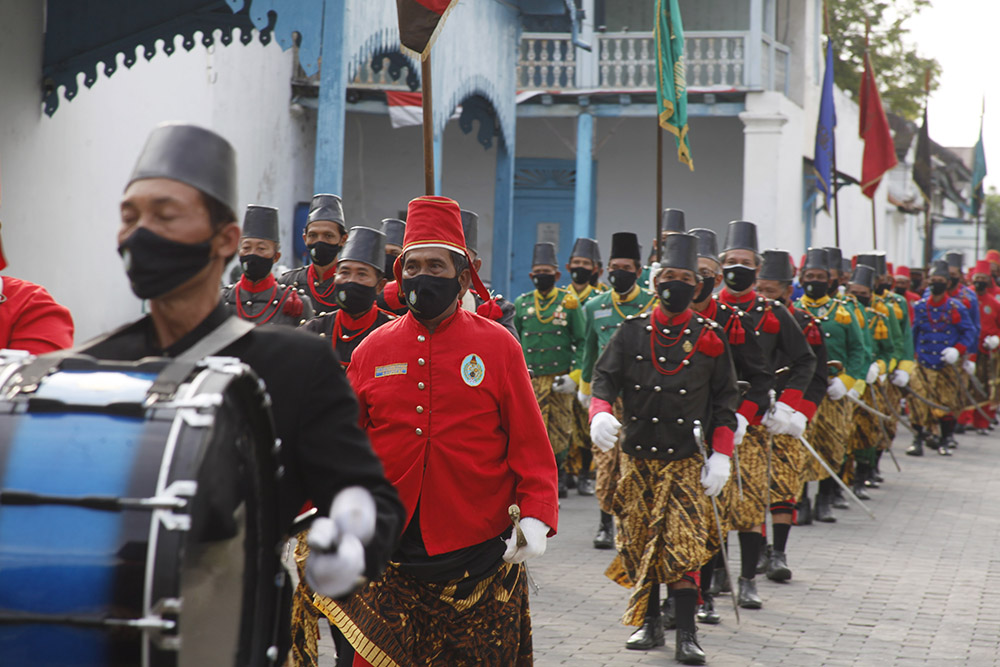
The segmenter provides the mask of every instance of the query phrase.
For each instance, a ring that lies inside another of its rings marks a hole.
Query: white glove
[[[984,346],[989,350],[993,350],[1000,346],[1000,336],[994,335],[989,335],[984,340]]]
[[[329,517],[334,522],[339,534],[353,535],[358,538],[363,545],[367,545],[375,534],[377,509],[373,497],[367,489],[357,486],[345,488],[339,492],[332,502]]]
[[[828,384],[827,395],[832,400],[841,400],[847,392],[846,387],[843,382],[839,377],[833,377]]]
[[[730,457],[719,452],[714,452],[707,460],[701,474],[701,481],[705,489],[706,496],[714,497],[719,495],[723,489],[731,474]]]
[[[653,293],[657,293],[656,286],[656,278],[662,269],[662,265],[658,262],[653,262],[650,266],[650,270],[648,282],[648,287]]]
[[[848,396],[856,400],[861,400],[861,395],[856,389],[852,388],[847,392],[847,396]]]
[[[577,399],[581,404],[585,408],[589,409],[591,402],[591,395],[584,393],[582,389],[577,389]]]
[[[956,364],[960,356],[959,352],[956,348],[952,347],[947,347],[942,351],[941,355],[941,359],[946,363],[951,365]]]
[[[791,422],[791,418],[794,411],[789,405],[779,401],[775,404],[774,409],[768,412],[762,420],[763,424],[772,434],[777,435],[788,433],[788,429]]]
[[[807,417],[802,413],[798,411],[794,411],[791,416],[790,424],[786,431],[786,434],[796,438],[800,437],[804,434],[808,421]]]
[[[748,425],[748,421],[741,413],[736,413],[737,425],[734,435],[734,445],[740,445],[744,439]]]
[[[892,378],[892,382],[895,386],[900,387],[905,387],[909,382],[910,378],[909,374],[905,370],[898,369],[893,372]]]
[[[553,383],[553,391],[563,394],[574,394],[577,390],[577,384],[568,374],[564,374],[557,377]]]
[[[592,442],[603,452],[611,451],[617,443],[622,424],[611,414],[606,412],[600,412],[594,416],[591,422],[590,429],[590,434]]]
[[[517,547],[517,539],[516,530],[512,531],[511,537],[506,540],[507,547],[502,559],[510,563],[520,563],[530,558],[543,555],[546,548],[547,536],[551,529],[543,521],[530,517],[520,519],[520,525],[527,544],[522,547]]]
[[[866,380],[866,384],[872,384],[878,379],[880,372],[879,365],[874,361],[870,366],[867,373]]]
[[[340,534],[334,521],[326,517],[315,520],[309,532],[308,541],[311,551],[305,565],[305,575],[308,585],[316,592],[329,597],[337,598],[352,592],[361,580],[365,569],[365,550],[360,540],[352,534]],[[335,551],[330,551],[332,547],[336,547]]]
[[[976,365],[973,361],[966,359],[962,365],[963,370],[970,376],[974,376],[976,372]]]

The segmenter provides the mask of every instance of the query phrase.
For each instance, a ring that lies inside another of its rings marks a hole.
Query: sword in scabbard
[[[516,504],[511,504],[508,509],[508,515],[511,520],[516,537],[516,544],[519,548],[527,545],[527,540],[520,525],[521,513],[519,506]],[[526,574],[529,582],[536,594],[541,590],[535,581],[528,568],[527,563],[523,563]]]
[[[740,444],[734,442],[734,464],[736,469],[738,493],[741,501],[744,499],[743,490],[743,484],[739,454]],[[742,395],[744,395],[749,391],[750,383],[746,381],[738,381],[737,386]]]
[[[874,520],[876,515],[863,503],[832,469],[826,461],[822,458],[808,441],[804,437],[799,436],[799,441],[824,469],[836,482],[847,495],[867,513]]]
[[[719,549],[722,556],[725,569],[728,578],[730,572],[727,551],[725,547],[725,537],[723,530],[715,496],[710,496],[710,498],[718,534],[719,542]],[[706,465],[708,460],[706,447],[704,440],[704,432],[700,420],[694,420],[693,424],[694,436],[700,452]],[[730,586],[730,593],[734,611],[738,624],[740,623],[739,607],[736,598],[735,590]]]
[[[893,417],[913,434],[916,435],[915,429],[906,421],[904,419],[895,408],[890,400],[887,392],[880,385],[876,385],[886,405],[887,409],[891,412]]]
[[[892,440],[883,420],[879,418],[877,421],[881,432],[887,444],[886,450],[889,454],[898,472],[901,472],[901,469],[892,450]],[[883,388],[875,382],[875,385],[879,391],[889,410],[892,411],[891,405],[889,405],[888,398]]]
[[[774,435],[768,428],[767,450],[766,455],[767,473],[767,477],[765,493],[766,504],[765,509],[765,528],[767,523],[767,519],[770,515],[771,505],[772,462],[772,455]],[[768,391],[770,406],[770,412],[775,411],[776,399],[776,391],[772,388]]]
[[[868,405],[863,401],[853,397],[849,394],[844,396],[847,398],[853,403],[882,420],[890,420],[891,418],[883,413]]]
[[[911,396],[921,402],[933,409],[945,412],[950,412],[950,408],[935,402],[923,396],[908,386],[899,388],[907,397]]]

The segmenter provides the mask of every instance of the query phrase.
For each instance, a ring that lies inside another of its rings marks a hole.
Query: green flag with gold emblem
[[[677,143],[679,160],[694,170],[688,135],[687,112],[687,98],[684,56],[684,41],[682,19],[677,0],[656,0],[656,13],[654,27],[654,39],[656,47],[657,67],[657,101],[659,125],[674,135]]]

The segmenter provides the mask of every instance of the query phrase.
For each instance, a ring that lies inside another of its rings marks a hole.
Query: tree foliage
[[[926,70],[931,70],[931,89],[936,89],[941,67],[936,59],[923,57],[905,41],[910,31],[905,24],[912,17],[931,4],[931,0],[826,0],[829,19],[829,33],[834,42],[835,58],[834,71],[836,84],[842,89],[857,96],[864,67],[866,19],[870,20],[869,52],[879,85],[883,102],[888,110],[910,120],[916,120],[922,113]]]

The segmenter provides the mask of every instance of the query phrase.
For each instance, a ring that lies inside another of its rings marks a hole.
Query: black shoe
[[[757,593],[756,584],[755,579],[746,579],[740,576],[739,581],[738,603],[741,608],[748,609],[762,609],[762,600]]]
[[[867,488],[876,489],[880,488],[880,483],[873,477],[875,476],[870,476],[863,481],[864,486]]]
[[[923,439],[919,436],[913,440],[913,444],[906,450],[905,454],[911,456],[915,456],[920,457],[924,455],[923,448]]]
[[[814,517],[816,521],[828,523],[836,522],[836,518],[832,510],[830,497],[824,494],[818,494],[815,503]]]
[[[626,642],[625,647],[633,650],[647,650],[664,645],[665,641],[663,627],[659,616],[647,616],[644,621],[643,625],[630,636]]]
[[[723,566],[715,569],[712,575],[712,582],[708,593],[713,596],[717,596],[722,593],[727,593],[732,590],[730,577],[727,571]]]
[[[721,617],[714,607],[714,599],[712,595],[708,593],[703,593],[703,603],[697,607],[696,618],[698,622],[713,625],[721,623]]]
[[[962,424],[958,423],[960,424],[956,424],[955,431],[955,433],[960,434],[964,434],[966,431],[966,424]]]
[[[701,648],[697,638],[697,633],[694,631],[678,629],[676,635],[675,659],[682,664],[689,665],[704,665],[706,661],[706,657],[704,652]]]
[[[672,630],[676,628],[676,611],[674,598],[669,596],[661,603],[661,611],[662,625],[664,630]]]
[[[977,427],[976,432],[978,435],[985,436],[989,434],[989,431],[985,428],[978,428]]]
[[[871,475],[871,479],[878,484],[884,483],[884,478],[877,469],[872,471]]]
[[[601,523],[593,541],[593,545],[595,549],[606,550],[614,549],[615,545],[614,534],[614,528],[612,523]]]
[[[952,456],[952,452],[947,443],[942,442],[938,448],[937,453],[942,456]]]
[[[786,554],[780,551],[774,550],[771,555],[766,575],[768,579],[777,582],[784,582],[792,578],[791,570],[788,568]]]
[[[586,477],[580,479],[577,488],[578,494],[582,496],[591,496],[595,495],[595,480]]]
[[[577,488],[578,479],[577,475],[573,474],[567,474],[565,480],[565,485],[567,489],[573,489]]]
[[[931,435],[925,439],[925,446],[930,449],[937,450],[940,445],[940,441],[939,437]]]
[[[761,574],[766,573],[771,556],[772,548],[770,544],[766,544],[760,551],[758,562],[756,568],[756,573]]]
[[[867,492],[863,483],[856,482],[852,487],[852,491],[857,498],[861,500],[869,500],[871,497]]]
[[[796,508],[796,520],[795,525],[800,526],[811,525],[814,519],[810,502],[807,496],[803,496]]]
[[[567,498],[568,494],[567,481],[567,476],[564,472],[560,470],[558,476],[558,498],[562,499]]]
[[[832,507],[836,509],[850,509],[850,505],[846,499],[840,486],[838,485],[835,489],[831,502]]]

